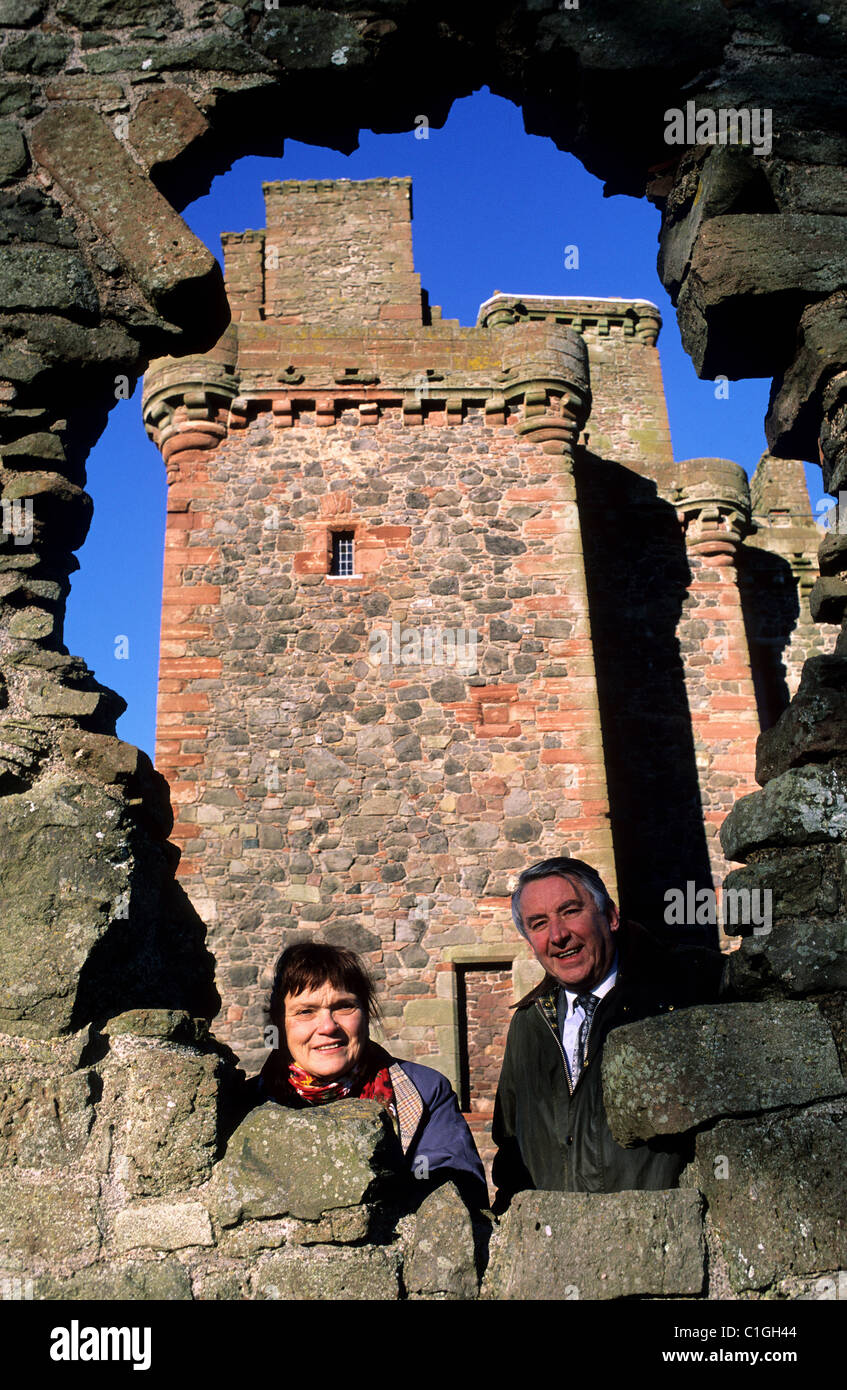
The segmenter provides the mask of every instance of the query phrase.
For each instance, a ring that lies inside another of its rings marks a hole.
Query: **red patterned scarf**
[[[389,1113],[395,1122],[397,1118],[397,1109],[389,1071],[390,1059],[386,1053],[374,1043],[369,1043],[360,1062],[346,1077],[324,1083],[293,1063],[289,1063],[287,1079],[293,1091],[311,1105],[322,1105],[343,1098],[349,1097],[377,1100]]]

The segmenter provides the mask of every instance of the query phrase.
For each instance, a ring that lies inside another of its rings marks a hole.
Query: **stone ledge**
[[[774,1000],[761,1003],[734,1003],[698,1006],[617,1028],[606,1041],[602,1063],[604,1101],[609,1125],[616,1142],[626,1146],[661,1135],[677,1134],[715,1118],[817,1101],[847,1092],[831,1030],[813,1003]]]
[[[118,1251],[122,1253],[145,1247],[162,1250],[174,1250],[188,1247],[213,1245],[214,1241],[209,1214],[200,1203],[176,1201],[142,1205],[125,1208],[117,1213],[115,1221],[115,1240]]]
[[[671,1191],[594,1194],[532,1191],[517,1194],[494,1239],[491,1263],[482,1285],[482,1298],[502,1300],[562,1300],[697,1296],[703,1289],[705,1253],[700,1192],[684,1189]]]

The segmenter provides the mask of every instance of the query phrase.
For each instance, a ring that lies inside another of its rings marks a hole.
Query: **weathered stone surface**
[[[34,1077],[25,1073],[21,1066],[4,1062],[0,1067],[0,1164],[7,1166],[15,1164],[25,1168],[66,1167],[82,1158],[94,1120],[93,1074],[81,1071],[67,1076]]]
[[[247,1295],[244,1279],[236,1272],[228,1270],[205,1270],[200,1272],[196,1285],[195,1299],[205,1301],[233,1301],[246,1299]]]
[[[730,917],[727,895],[733,892],[752,907],[758,905],[757,918],[768,918],[764,908],[770,901],[770,920],[748,921],[725,922],[725,931],[729,937],[754,935],[761,944],[788,919],[831,918],[839,914],[843,900],[842,882],[847,866],[843,847],[825,844],[779,850],[773,849],[756,856],[756,860],[728,874],[723,883],[724,915]],[[770,926],[771,932],[763,929]]]
[[[787,846],[841,841],[847,834],[847,783],[844,772],[838,767],[811,765],[789,770],[769,781],[762,791],[741,798],[722,825],[720,835],[724,852],[729,860],[744,860],[751,851],[768,846]]]
[[[842,290],[832,296],[807,308],[799,319],[797,345],[793,359],[782,377],[774,380],[764,430],[771,450],[783,458],[817,458],[822,389],[829,377],[847,361],[847,291]]]
[[[847,583],[842,577],[824,576],[816,581],[809,596],[809,602],[811,615],[814,622],[841,624],[847,604]]]
[[[104,1095],[110,1108],[125,1107],[122,1119],[115,1121],[114,1150],[120,1157],[118,1170],[128,1192],[139,1195],[156,1195],[202,1183],[209,1176],[217,1153],[220,1059],[213,1055],[201,1055],[187,1048],[119,1037],[112,1042],[116,1059],[107,1066]]]
[[[329,1209],[354,1206],[373,1199],[396,1172],[402,1172],[402,1154],[385,1111],[376,1102],[340,1101],[324,1108],[296,1111],[269,1102],[250,1113],[230,1139],[225,1156],[216,1167],[210,1199],[213,1213],[221,1226],[232,1226],[242,1219],[290,1215],[314,1221]]]
[[[806,921],[777,922],[768,936],[744,938],[738,950],[728,957],[724,987],[738,997],[752,998],[774,995],[804,995],[830,990],[847,989],[847,921],[842,918],[820,922]]]
[[[779,371],[792,356],[794,324],[801,309],[812,299],[823,298],[842,288],[847,278],[847,257],[844,218],[784,213],[780,214],[743,214],[715,217],[702,225],[691,258],[691,267],[679,297],[679,319],[683,342],[700,376],[770,375]]]
[[[4,928],[0,942],[0,1026],[22,1021],[41,1029],[45,1037],[77,1029],[90,1020],[110,1017],[153,997],[164,1007],[183,1007],[201,1017],[211,1004],[208,957],[204,968],[199,937],[190,914],[180,903],[176,890],[162,892],[173,870],[163,847],[143,836],[124,801],[91,784],[50,776],[26,793],[0,800],[0,895],[5,905]],[[167,931],[162,935],[161,911],[170,912]]]
[[[97,295],[91,278],[81,258],[73,253],[58,247],[32,244],[21,246],[4,245],[0,251],[0,301],[7,310],[39,309],[93,316],[98,306]]]
[[[122,0],[60,0],[57,10],[58,15],[73,25],[84,29],[105,28],[121,28],[145,24],[169,34],[176,28],[181,27],[177,8],[167,0]]]
[[[108,1262],[74,1272],[70,1277],[64,1279],[46,1275],[35,1280],[33,1292],[35,1299],[69,1301],[171,1301],[192,1299],[191,1279],[188,1270],[176,1259]]]
[[[88,531],[93,510],[92,498],[81,488],[71,483],[59,473],[44,470],[40,472],[14,472],[3,483],[2,494],[5,499],[30,498],[32,503],[32,521],[34,545],[43,546],[60,535],[67,550],[77,550],[83,543]]]
[[[172,160],[189,150],[193,143],[209,130],[208,123],[186,93],[181,88],[172,87],[149,93],[141,102],[135,112],[129,130],[130,143],[149,168]]]
[[[69,389],[78,389],[81,381],[102,386],[107,380],[114,392],[115,372],[123,372],[134,381],[140,369],[140,348],[125,331],[110,323],[95,330],[54,314],[31,313],[22,315],[8,314],[2,317],[4,339],[0,347],[0,370],[5,378],[33,387],[51,384],[58,397],[66,399]]]
[[[97,1217],[98,1183],[82,1178],[44,1178],[0,1172],[0,1267],[12,1268],[19,1267],[33,1273],[51,1272],[72,1256],[80,1263],[94,1260],[100,1250],[101,1235]]]
[[[1,450],[4,468],[21,468],[31,470],[36,459],[39,463],[51,462],[57,465],[66,462],[62,442],[58,434],[43,431],[22,435],[17,439],[4,442]]]
[[[367,47],[356,24],[350,18],[337,14],[316,14],[311,6],[289,6],[278,10],[270,10],[262,16],[253,37],[253,43],[259,52],[284,66],[289,71],[325,67],[334,61],[341,68],[361,67],[367,56]]]
[[[115,1243],[117,1250],[123,1253],[140,1248],[171,1250],[199,1246],[211,1246],[214,1242],[209,1214],[200,1203],[183,1201],[152,1203],[124,1208],[115,1217]]]
[[[23,171],[28,163],[28,157],[25,143],[19,127],[11,121],[2,121],[0,125],[0,182],[7,182]]]
[[[403,1268],[403,1280],[408,1298],[415,1299],[473,1299],[477,1297],[478,1285],[473,1228],[470,1215],[453,1183],[445,1183],[427,1196],[416,1213],[414,1232]]]
[[[140,807],[140,812],[163,835],[169,835],[173,825],[168,784],[162,775],[155,770],[149,757],[140,750],[114,737],[78,729],[67,729],[58,736],[59,749],[67,765],[77,774],[82,773],[103,786],[119,785],[124,789],[132,804]]]
[[[40,18],[46,7],[46,0],[0,0],[0,25],[8,27],[26,27]]]
[[[399,1296],[399,1251],[376,1246],[362,1247],[354,1250],[312,1246],[307,1250],[287,1250],[261,1257],[250,1281],[253,1299],[288,1300],[396,1300]]]
[[[183,1010],[135,1009],[119,1015],[103,1024],[102,1032],[114,1037],[127,1034],[139,1037],[154,1038],[190,1044],[204,1043],[209,1034],[209,1022],[205,1019],[195,1019]]]
[[[697,1137],[698,1184],[708,1200],[710,1213],[717,1227],[734,1290],[765,1289],[780,1277],[845,1268],[847,1243],[843,1203],[843,1176],[847,1159],[847,1117],[843,1103],[836,1102],[797,1114],[782,1114],[739,1122],[724,1122]]]
[[[731,146],[686,152],[683,161],[694,165],[687,178],[688,194],[682,207],[667,216],[662,230],[658,267],[660,278],[673,299],[677,296],[688,271],[692,251],[702,224],[710,218],[736,212],[750,213],[757,205],[763,213],[773,210],[773,198],[759,159],[748,150]]]
[[[789,769],[807,762],[820,762],[844,749],[847,744],[847,660],[840,656],[829,655],[809,658],[804,665],[802,678],[797,694],[774,725],[760,735],[757,746],[756,776],[761,786]]]
[[[542,1192],[521,1192],[513,1201],[492,1244],[492,1257],[480,1291],[483,1298],[503,1300],[611,1299],[636,1296],[671,1297],[700,1294],[703,1285],[705,1252],[699,1192],[682,1189],[663,1192],[625,1192],[610,1194],[581,1194]]]
[[[220,269],[212,254],[195,238],[166,201],[141,174],[98,113],[77,105],[43,116],[32,131],[31,146],[34,158],[50,171],[110,242],[153,306],[167,318],[190,325],[186,350],[210,347],[226,323],[228,314]]]
[[[56,34],[31,33],[8,44],[3,51],[3,66],[8,72],[24,73],[40,76],[56,73],[61,71],[72,48],[72,40],[68,37]]]
[[[660,1135],[679,1133],[720,1116],[744,1114],[834,1097],[847,1091],[831,1031],[813,1003],[768,1001],[694,1007],[613,1030],[606,1042],[602,1063],[604,1103],[611,1131],[618,1144],[628,1145]]]

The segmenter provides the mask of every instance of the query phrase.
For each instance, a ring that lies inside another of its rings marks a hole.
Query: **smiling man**
[[[717,954],[693,947],[670,952],[634,922],[623,922],[596,869],[577,859],[554,858],[523,871],[511,900],[514,921],[546,973],[544,980],[517,1005],[509,1031],[491,1131],[497,1148],[492,1177],[498,1190],[494,1211],[504,1211],[515,1192],[529,1188],[597,1192],[675,1187],[689,1153],[689,1141],[677,1137],[623,1148],[614,1141],[605,1116],[599,1063],[605,1038],[614,1027],[716,997],[722,962]]]

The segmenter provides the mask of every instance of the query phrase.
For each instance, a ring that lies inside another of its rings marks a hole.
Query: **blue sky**
[[[367,178],[411,175],[413,182],[413,231],[415,263],[432,302],[463,324],[474,324],[479,305],[494,292],[645,298],[659,305],[664,322],[659,342],[675,458],[726,457],[752,472],[766,446],[763,427],[769,388],[767,379],[730,383],[728,399],[716,398],[714,382],[699,381],[681,345],[674,312],[656,273],[659,212],[645,201],[625,197],[603,198],[601,183],[546,138],[525,135],[519,108],[484,91],[455,103],[443,130],[429,129],[428,136],[360,134],[360,149],[349,155],[288,141],[283,159],[245,158],[216,180],[208,196],[194,203],[182,214],[193,232],[221,258],[220,233],[264,226],[263,180],[290,178]],[[162,458],[146,437],[140,418],[140,386],[131,400],[118,403],[88,463],[88,489],[94,500],[94,517],[69,598],[65,641],[70,651],[84,657],[101,682],[119,692],[129,702],[117,733],[153,755],[166,488]],[[818,467],[809,467],[806,474],[814,503],[824,495]],[[565,269],[565,247],[578,249],[578,267]]]

